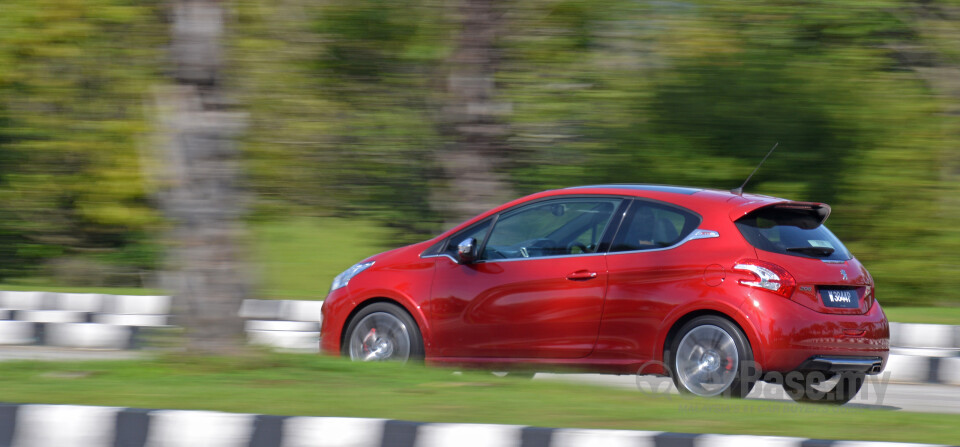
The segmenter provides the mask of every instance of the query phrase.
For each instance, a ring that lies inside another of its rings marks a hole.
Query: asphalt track
[[[956,414],[960,414],[960,386],[924,384],[890,383],[884,375],[870,376],[857,396],[845,406],[886,411],[899,411]],[[678,394],[670,379],[646,376],[586,374],[557,374],[537,373],[533,380],[555,380],[608,386],[648,393],[661,393]],[[780,386],[760,382],[747,398],[775,401],[791,401]]]

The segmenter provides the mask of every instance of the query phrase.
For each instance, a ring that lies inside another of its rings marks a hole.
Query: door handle
[[[580,281],[592,279],[597,277],[597,273],[592,271],[584,270],[580,270],[569,274],[565,277],[569,280]]]

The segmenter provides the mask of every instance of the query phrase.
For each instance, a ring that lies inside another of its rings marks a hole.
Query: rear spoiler
[[[831,212],[830,206],[824,203],[810,202],[783,201],[774,202],[760,201],[749,202],[736,207],[730,212],[730,217],[733,222],[760,211],[770,211],[781,210],[801,214],[807,217],[814,217],[816,224],[813,228],[823,224],[829,216]]]

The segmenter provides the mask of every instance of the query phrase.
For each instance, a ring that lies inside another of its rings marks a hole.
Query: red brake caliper
[[[376,328],[371,328],[371,329],[362,341],[364,352],[369,352],[371,344],[376,340]]]

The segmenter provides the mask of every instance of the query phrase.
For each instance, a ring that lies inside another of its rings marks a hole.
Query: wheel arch
[[[739,328],[746,338],[753,355],[754,360],[758,365],[762,365],[762,358],[763,354],[762,349],[759,349],[759,337],[748,322],[748,317],[737,312],[727,312],[716,309],[708,308],[701,308],[684,313],[674,320],[667,331],[660,337],[656,352],[661,362],[667,362],[669,358],[668,351],[678,333],[683,326],[690,321],[701,316],[711,315],[726,319]]]

